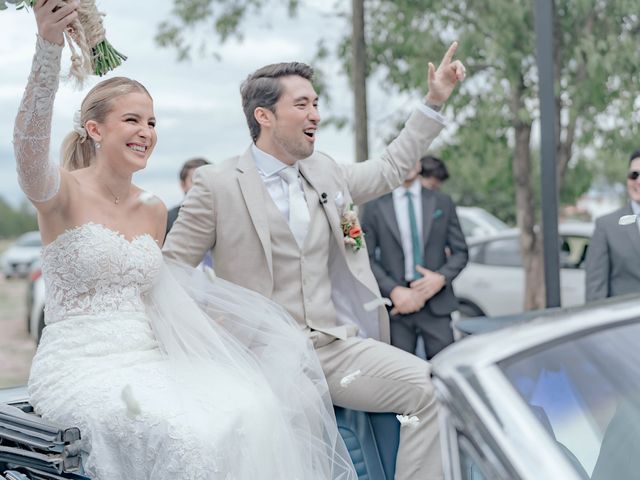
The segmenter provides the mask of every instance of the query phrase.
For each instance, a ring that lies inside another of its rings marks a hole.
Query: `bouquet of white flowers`
[[[66,39],[72,53],[71,59],[72,65],[69,73],[81,84],[87,75],[94,74],[101,76],[119,66],[127,57],[117,51],[105,38],[105,32],[102,22],[103,13],[98,11],[94,0],[80,0],[80,5],[78,9],[78,19],[72,23],[65,33]],[[37,0],[0,0],[0,11],[7,9],[7,4],[14,4],[17,10],[27,7],[33,7]],[[66,3],[67,0],[57,0],[61,3]]]

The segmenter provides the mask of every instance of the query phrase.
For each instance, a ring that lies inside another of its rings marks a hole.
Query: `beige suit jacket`
[[[212,249],[216,274],[220,277],[255,291],[269,298],[273,290],[273,269],[269,228],[264,201],[265,189],[252,157],[250,148],[242,155],[230,159],[221,164],[201,167],[195,173],[193,186],[186,197],[177,219],[165,242],[163,251],[167,257],[194,266],[198,264],[206,251]],[[356,164],[340,165],[325,154],[317,153],[299,162],[300,171],[315,191],[328,200],[322,204],[335,241],[331,246],[330,265],[330,277],[332,297],[336,307],[338,325],[352,323],[358,325],[362,335],[389,342],[389,328],[387,312],[381,302],[376,308],[368,309],[363,306],[381,297],[370,266],[366,247],[357,252],[345,246],[340,223],[343,206],[353,203],[359,205],[391,191],[402,183],[407,173],[426,152],[431,142],[443,128],[444,124],[418,111],[412,114],[400,134],[385,150],[380,158]]]

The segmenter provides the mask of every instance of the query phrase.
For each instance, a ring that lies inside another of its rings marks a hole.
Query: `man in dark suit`
[[[439,191],[443,184],[449,177],[448,169],[442,160],[430,155],[426,155],[420,159],[421,167],[420,180],[423,187],[432,190]]]
[[[185,162],[182,167],[179,174],[180,186],[186,196],[187,193],[193,184],[193,175],[196,168],[210,164],[210,162],[203,158],[193,158]],[[179,204],[168,211],[166,233],[168,234],[178,216],[182,204]]]
[[[415,352],[418,336],[422,336],[428,360],[454,340],[451,325],[451,313],[458,308],[458,302],[453,292],[452,281],[466,265],[468,256],[466,243],[457,216],[454,203],[448,195],[422,187],[420,175],[422,165],[420,161],[408,175],[402,187],[366,205],[362,220],[372,268],[383,296],[390,298],[394,305],[391,311],[391,344],[411,353]]]
[[[630,202],[621,208],[596,220],[594,232],[587,251],[586,262],[586,301],[592,301],[633,292],[640,292],[640,237],[639,224],[636,222],[624,225],[619,225],[619,218],[625,215],[640,215],[640,150],[636,150],[630,157],[627,175],[627,191]]]

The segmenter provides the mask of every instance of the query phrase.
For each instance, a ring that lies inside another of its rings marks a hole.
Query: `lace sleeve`
[[[58,191],[60,186],[60,177],[59,166],[49,160],[51,123],[54,99],[59,82],[60,61],[62,46],[51,43],[38,36],[31,71],[14,126],[14,149],[16,158],[18,178],[21,188],[30,199],[37,202],[49,201]]]

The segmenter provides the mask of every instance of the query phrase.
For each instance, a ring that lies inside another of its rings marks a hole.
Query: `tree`
[[[37,230],[37,220],[32,206],[25,201],[18,208],[14,208],[0,196],[0,238],[11,238],[32,230]]]
[[[533,3],[525,0],[490,0],[483,2],[470,2],[462,0],[372,0],[367,10],[368,39],[372,69],[379,68],[386,72],[385,78],[388,83],[408,91],[419,90],[423,73],[420,63],[425,51],[440,51],[455,37],[459,38],[468,69],[468,80],[460,92],[452,98],[450,104],[457,113],[459,128],[449,150],[472,171],[482,170],[482,164],[494,159],[481,158],[486,154],[503,156],[496,161],[510,161],[516,204],[516,219],[521,232],[521,247],[526,272],[526,308],[543,307],[541,241],[536,234],[536,187],[532,181],[534,172],[532,137],[539,113],[537,95],[538,82],[535,58],[535,39],[533,25]],[[556,11],[555,39],[557,166],[558,184],[560,189],[567,174],[590,158],[599,158],[593,153],[606,146],[610,150],[623,139],[637,138],[638,126],[632,122],[639,75],[637,58],[640,21],[632,1],[556,0],[554,4]],[[488,151],[478,151],[483,142]],[[494,146],[486,140],[494,138]],[[627,157],[626,150],[618,156]]]
[[[507,193],[515,196],[515,219],[521,231],[521,247],[526,273],[526,308],[543,307],[541,240],[536,233],[536,164],[532,144],[539,116],[533,20],[533,2],[526,0],[488,0],[481,2],[462,0],[366,0],[365,31],[369,72],[380,71],[385,85],[399,91],[424,94],[425,59],[435,52],[443,52],[452,40],[459,39],[458,57],[467,63],[468,80],[448,104],[448,114],[455,112],[457,130],[443,150],[444,158],[454,164],[452,185],[459,187],[457,198],[490,201],[493,207],[508,210]],[[591,170],[611,174],[611,168],[601,161],[600,152],[626,159],[628,151],[619,149],[638,137],[637,87],[640,75],[637,59],[640,21],[634,0],[555,0],[556,22],[554,30],[556,89],[557,173],[561,199],[577,189],[562,189],[565,178],[580,172],[580,184],[585,185],[584,175]],[[189,49],[183,33],[185,26],[211,21],[222,39],[238,34],[241,21],[248,12],[254,13],[267,5],[267,0],[175,0],[177,24],[165,26],[160,35],[183,51]],[[349,68],[344,54],[349,51],[350,32],[345,32],[345,40],[341,46],[343,65]],[[299,1],[284,0],[290,11],[295,13]]]

